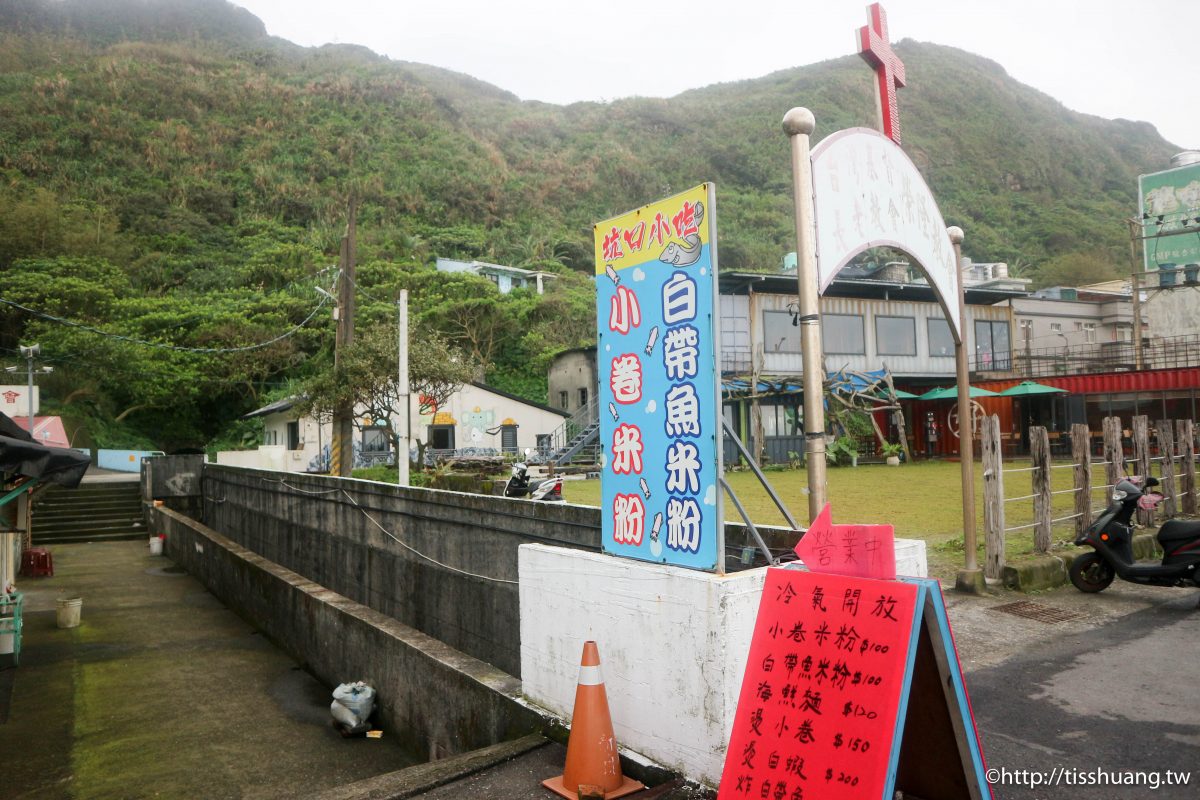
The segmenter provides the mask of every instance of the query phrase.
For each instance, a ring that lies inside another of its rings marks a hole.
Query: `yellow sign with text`
[[[594,225],[596,274],[613,273],[651,261],[659,261],[681,267],[686,267],[700,260],[703,247],[709,244],[710,232],[713,228],[704,217],[712,211],[707,208],[709,185],[705,183],[681,193]]]

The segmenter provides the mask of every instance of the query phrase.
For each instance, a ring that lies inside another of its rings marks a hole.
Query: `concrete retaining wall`
[[[156,529],[166,532],[166,554],[329,686],[351,680],[365,680],[378,691],[380,713],[390,735],[398,736],[413,752],[443,755],[469,751],[540,730],[544,720],[518,698],[520,682],[485,663],[311,581],[237,545],[215,531],[164,507],[150,510]]]
[[[596,508],[544,503],[317,476],[232,468],[208,464],[203,471],[203,521],[240,545],[349,598],[396,619],[515,676],[520,674],[519,608],[517,557],[519,544],[538,542],[599,551],[599,512]]]

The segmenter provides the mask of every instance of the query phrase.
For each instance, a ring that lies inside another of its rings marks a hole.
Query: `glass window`
[[[792,324],[794,315],[785,311],[764,311],[764,317],[763,344],[765,353],[800,353],[801,349],[799,327]]]
[[[1060,333],[1062,330],[1062,323],[1050,323],[1049,328],[1052,333]]]
[[[299,421],[288,421],[286,430],[287,436],[287,447],[288,451],[300,449],[300,434]]]
[[[363,452],[376,453],[388,452],[389,448],[389,440],[386,427],[367,427],[362,430],[362,448]]]
[[[588,390],[585,386],[578,389],[579,397],[579,407],[582,408],[586,407],[588,403]]]
[[[954,342],[949,323],[944,319],[931,318],[927,320],[928,326],[928,339],[930,356],[937,357],[954,357]]]
[[[906,355],[915,356],[917,352],[916,345],[915,320],[911,317],[877,316],[875,320],[877,353],[881,355]]]
[[[559,407],[563,410],[569,410],[569,392],[564,390],[559,392]]]
[[[861,355],[865,354],[865,339],[863,317],[858,315],[823,314],[821,318],[823,343],[825,352],[832,354],[854,354]]]
[[[974,327],[975,339],[975,361],[977,370],[1009,370],[1010,350],[1010,334],[1008,322],[977,320]]]
[[[1082,328],[1084,335],[1084,341],[1087,343],[1095,343],[1097,339],[1096,334],[1096,323],[1083,323]]]

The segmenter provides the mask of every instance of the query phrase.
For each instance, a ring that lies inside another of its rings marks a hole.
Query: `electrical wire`
[[[367,519],[384,534],[408,551],[421,558],[443,568],[462,575],[498,583],[518,585],[518,581],[498,578],[470,572],[441,562],[417,550],[396,536],[373,517],[361,506],[353,496],[340,487],[328,490],[306,490],[292,485],[283,480],[262,478],[263,483],[275,483],[293,491],[308,495],[326,495],[340,493]]]

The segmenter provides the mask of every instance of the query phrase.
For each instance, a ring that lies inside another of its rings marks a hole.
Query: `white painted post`
[[[398,302],[398,395],[397,446],[398,486],[410,486],[410,463],[409,459],[411,430],[410,407],[410,392],[408,358],[409,327],[408,322],[408,291],[402,288]]]

